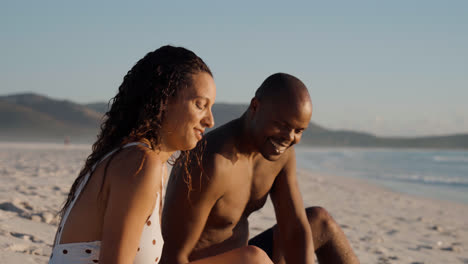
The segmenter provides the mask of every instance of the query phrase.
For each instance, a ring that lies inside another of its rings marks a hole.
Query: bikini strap
[[[91,169],[84,177],[84,178],[80,184],[77,188],[75,194],[72,199],[70,204],[69,205],[66,209],[60,223],[56,236],[55,240],[54,247],[60,242],[64,224],[66,221],[68,217],[70,212],[74,205],[82,190],[86,185],[90,177],[90,176],[94,171],[97,166],[103,161],[120,149],[126,148],[132,146],[138,145],[142,145],[146,147],[151,149],[151,148],[148,144],[140,142],[134,142],[126,144],[120,148],[115,149],[108,153],[95,164],[93,165]]]

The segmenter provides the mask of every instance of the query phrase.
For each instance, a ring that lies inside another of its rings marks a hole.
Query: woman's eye
[[[201,110],[202,110],[206,107],[200,102],[197,102],[196,105],[197,108]]]

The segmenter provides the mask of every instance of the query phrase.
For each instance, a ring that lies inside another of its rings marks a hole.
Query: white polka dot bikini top
[[[61,240],[62,230],[65,223],[70,212],[91,174],[100,162],[101,162],[118,150],[114,150],[106,155],[96,164],[92,168],[91,172],[88,172],[84,179],[76,191],[76,195],[66,210],[57,231],[55,242],[49,262],[49,264],[59,264],[74,263],[78,264],[93,263],[99,263],[100,247],[102,241],[85,242],[58,244]],[[134,264],[141,264],[158,263],[162,252],[163,244],[163,240],[161,232],[160,217],[160,206],[163,193],[158,193],[154,210],[144,226],[141,237],[139,246],[134,260]],[[150,148],[147,144],[137,142],[124,145],[123,148],[136,145],[143,145]],[[162,186],[164,186],[164,174],[162,180]]]

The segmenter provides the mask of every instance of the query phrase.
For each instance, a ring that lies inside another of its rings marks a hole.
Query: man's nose
[[[290,142],[294,141],[295,137],[295,133],[294,129],[288,129],[283,132],[284,141],[285,140],[286,140]]]

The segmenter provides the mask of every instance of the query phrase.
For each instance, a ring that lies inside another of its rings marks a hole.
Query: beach
[[[298,167],[297,175],[305,206],[320,206],[326,208],[342,228],[362,263],[468,263],[468,205],[463,203],[426,198],[396,192],[386,188],[373,185],[369,181],[332,174],[315,172],[310,169]],[[0,143],[0,254],[2,263],[47,263],[58,222],[57,213],[65,199],[71,184],[77,175],[91,149],[90,145],[75,145],[16,143]],[[272,205],[269,201],[263,209],[252,214],[250,221],[251,237],[272,226],[276,222]]]

